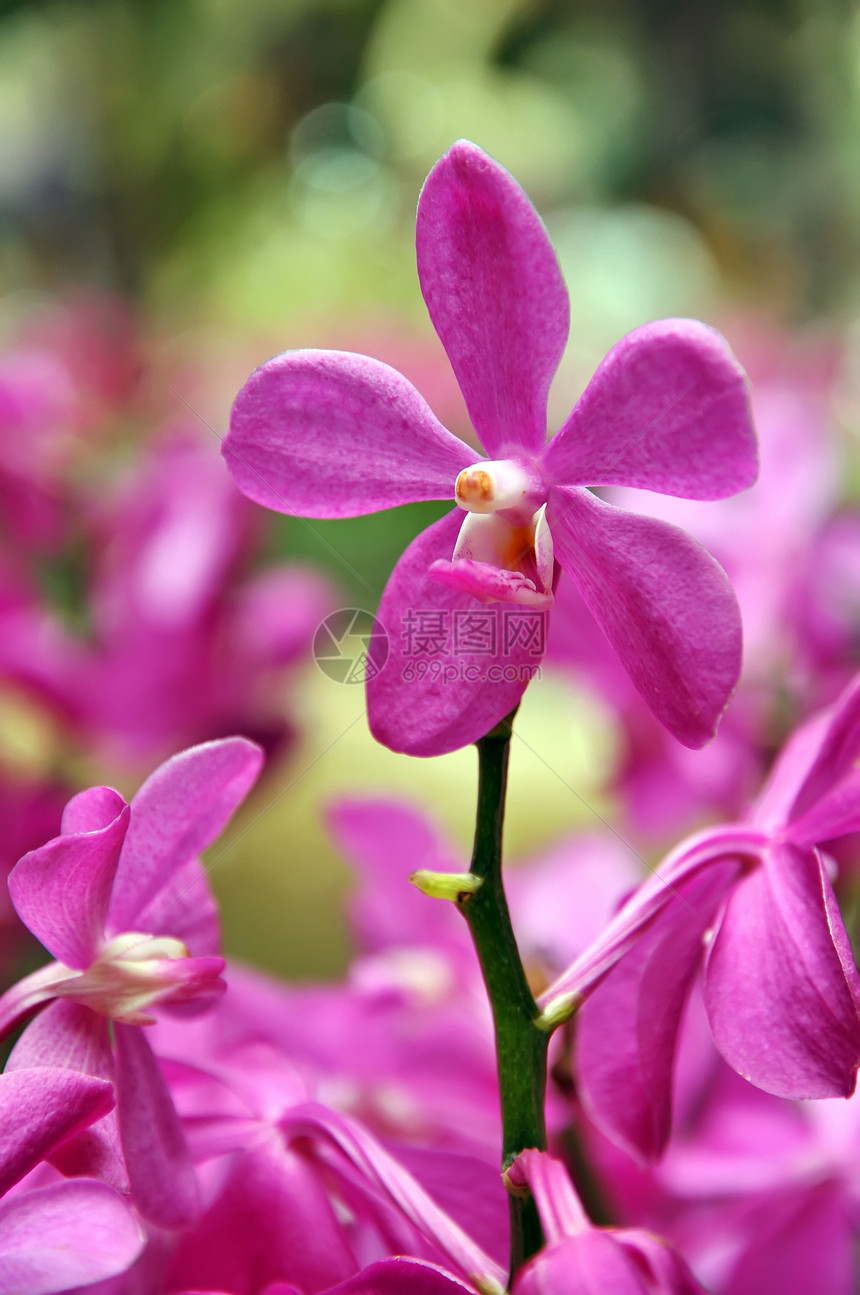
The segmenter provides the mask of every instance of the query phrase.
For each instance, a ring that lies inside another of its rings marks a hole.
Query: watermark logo
[[[460,609],[410,609],[401,617],[401,657],[408,659],[434,659],[454,657],[459,660],[482,658],[499,662],[508,662],[513,658],[540,661],[546,649],[547,617],[543,610],[506,605]]]
[[[470,608],[408,608],[401,617],[399,640],[392,641],[381,621],[367,610],[352,608],[340,609],[327,616],[317,628],[313,642],[313,655],[317,665],[328,678],[340,684],[363,684],[376,678],[392,661],[392,651],[404,683],[437,685],[526,682],[540,676],[540,663],[546,647],[546,614],[541,610],[508,605]]]
[[[313,642],[313,654],[316,664],[327,677],[340,684],[363,684],[377,676],[386,665],[390,650],[389,637],[382,623],[371,613],[363,609],[350,608],[338,610],[328,615],[317,628]]]
[[[540,676],[540,663],[546,648],[547,617],[543,610],[508,605],[476,606],[463,608],[416,608],[407,610],[401,618],[399,653],[401,668],[400,676],[404,683],[425,683],[433,687],[463,683],[479,684],[526,683]]]

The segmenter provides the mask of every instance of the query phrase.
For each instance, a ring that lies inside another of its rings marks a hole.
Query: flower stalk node
[[[518,1181],[516,1177],[512,1177],[510,1172],[515,1161],[513,1161],[502,1171],[502,1178],[505,1189],[509,1196],[516,1197],[522,1199],[528,1199],[531,1195],[530,1187],[524,1182]]]
[[[505,1288],[499,1283],[492,1278],[478,1275],[470,1274],[469,1279],[472,1284],[480,1295],[505,1295]]]
[[[549,1004],[535,1021],[537,1028],[549,1035],[575,1015],[582,1003],[583,999],[581,995],[573,995],[560,997]]]
[[[469,873],[463,874],[437,872],[421,869],[411,874],[409,880],[424,894],[432,898],[444,899],[460,904],[467,902],[483,884],[483,879]]]

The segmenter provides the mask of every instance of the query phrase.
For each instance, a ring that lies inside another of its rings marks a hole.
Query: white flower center
[[[187,948],[179,939],[136,932],[125,932],[106,944],[99,956],[86,971],[69,977],[56,987],[56,996],[68,998],[114,1020],[130,1024],[148,1023],[153,1019],[145,1010],[176,987],[177,981],[176,969],[170,964],[190,956]]]
[[[455,502],[467,512],[483,514],[495,513],[505,509],[516,509],[525,508],[533,514],[540,502],[534,499],[539,483],[524,466],[514,460],[488,461],[483,461],[461,471],[455,483]]]

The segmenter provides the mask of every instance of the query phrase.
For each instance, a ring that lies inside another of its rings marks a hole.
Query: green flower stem
[[[503,1131],[502,1168],[506,1169],[522,1149],[530,1148],[547,1149],[544,1112],[549,1034],[536,1025],[540,1012],[529,987],[511,924],[502,881],[502,836],[512,719],[511,715],[477,743],[479,762],[478,806],[471,874],[481,880],[481,886],[472,893],[462,892],[457,902],[469,925],[493,1011]],[[534,1201],[528,1196],[511,1196],[511,1276],[543,1243]]]

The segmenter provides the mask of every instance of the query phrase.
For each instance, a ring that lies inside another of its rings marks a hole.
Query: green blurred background
[[[511,169],[546,218],[572,292],[572,340],[553,394],[553,417],[562,417],[605,350],[627,329],[660,315],[693,314],[720,325],[734,342],[751,311],[766,325],[817,332],[852,328],[858,311],[860,24],[855,6],[835,0],[664,3],[658,0],[96,0],[0,4],[0,338],[7,339],[41,303],[87,283],[131,302],[144,339],[143,396],[114,429],[110,454],[129,458],[155,425],[191,416],[217,448],[233,396],[251,369],[270,354],[296,345],[365,350],[405,371],[453,431],[470,435],[459,394],[423,308],[414,267],[413,228],[417,191],[433,162],[459,136],[473,139]],[[347,958],[341,899],[348,873],[326,837],[320,810],[340,791],[403,791],[426,804],[466,850],[472,809],[473,755],[416,762],[373,747],[363,719],[363,690],[337,687],[309,667],[299,689],[299,742],[213,856],[229,951],[290,973],[306,975],[337,971]],[[529,692],[520,727],[530,746],[515,753],[509,834],[513,855],[532,854],[562,832],[611,812],[603,788],[613,760],[613,726],[597,704],[551,676]],[[310,561],[331,572],[345,605],[374,606],[396,556],[443,505],[414,507],[338,524],[268,518],[265,553]],[[6,707],[5,754],[34,765],[58,758],[39,715]],[[116,783],[113,770],[87,770]]]

